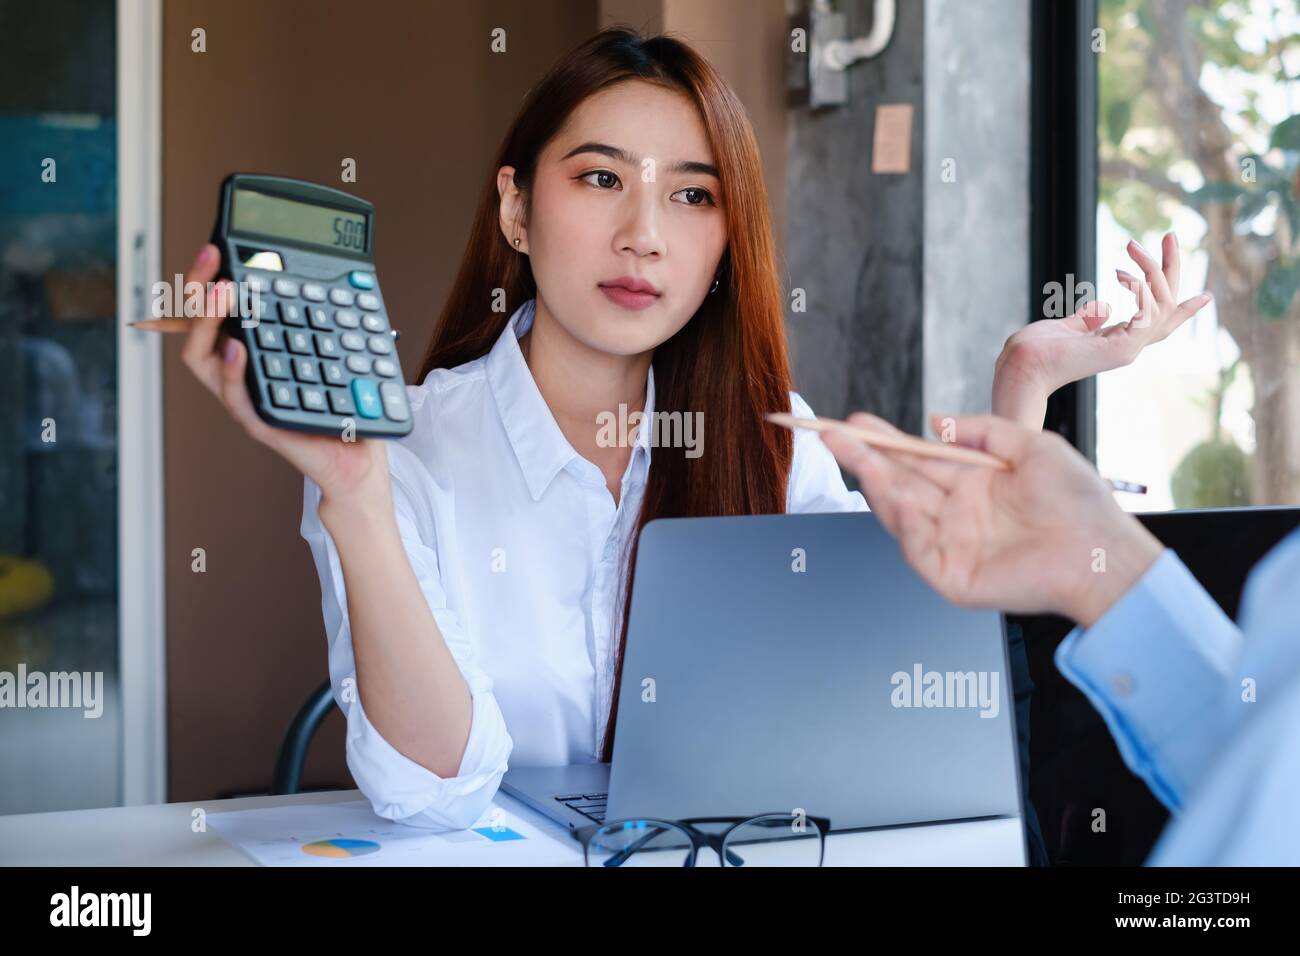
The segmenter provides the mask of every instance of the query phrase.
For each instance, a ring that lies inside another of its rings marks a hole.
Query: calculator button
[[[303,326],[307,323],[302,309],[299,305],[293,303],[281,302],[279,305],[279,312],[281,321],[286,325]]]
[[[340,362],[334,362],[326,361],[322,363],[322,377],[326,384],[337,386],[345,386],[347,382],[347,376]]]
[[[361,334],[351,331],[347,331],[340,334],[340,340],[344,348],[353,351],[363,351],[365,348],[365,338]]]
[[[246,273],[243,280],[245,287],[254,293],[260,295],[270,290],[270,284],[265,277],[254,273]]]
[[[330,407],[333,412],[340,415],[356,415],[356,407],[348,391],[341,389],[329,389],[328,394]]]
[[[340,309],[335,312],[334,317],[335,323],[341,328],[356,329],[359,325],[359,319],[356,313],[350,310]]]
[[[270,379],[287,379],[291,376],[285,356],[264,354],[262,359],[264,374]]]
[[[290,352],[305,355],[310,355],[314,354],[314,350],[311,333],[303,331],[290,331],[288,334],[288,348]]]
[[[325,330],[331,329],[332,325],[329,318],[328,312],[325,308],[318,306],[309,306],[306,310],[309,323],[313,328]]]
[[[372,335],[368,341],[368,347],[371,352],[380,355],[390,355],[393,351],[393,344],[390,336],[386,335]]]
[[[365,375],[370,374],[372,368],[372,364],[370,359],[363,355],[349,355],[345,363],[348,370],[358,375]]]
[[[277,327],[259,325],[256,330],[258,344],[261,349],[265,350],[284,351],[284,346],[281,329]]]
[[[247,315],[256,321],[260,321],[273,315],[272,302],[261,294],[253,294],[249,296],[248,304]]]
[[[382,405],[379,393],[374,383],[366,379],[357,378],[353,380],[351,384],[352,395],[360,415],[365,418],[376,419],[381,416]]]
[[[355,298],[355,294],[348,289],[340,288],[330,288],[328,295],[329,301],[334,304],[340,306],[351,306],[354,302]]]
[[[324,358],[338,358],[341,354],[337,341],[331,335],[316,333],[316,348],[317,354]]]
[[[326,401],[324,391],[319,388],[311,388],[301,385],[299,389],[302,407],[307,410],[312,411],[324,412],[326,409]]]
[[[384,377],[391,378],[397,376],[400,370],[397,364],[390,359],[382,358],[374,360],[374,372]]]
[[[293,385],[277,382],[271,384],[271,394],[273,403],[277,406],[287,408],[297,408],[297,401]]]
[[[380,307],[380,301],[378,296],[372,293],[366,292],[357,294],[356,303],[361,309],[368,311],[377,311]]]
[[[349,275],[349,281],[352,286],[359,289],[369,290],[374,288],[375,282],[373,274],[362,271],[352,271]]]
[[[387,324],[385,318],[382,314],[367,314],[363,316],[363,326],[368,332],[377,333],[387,331]]]
[[[301,290],[302,297],[310,301],[319,302],[325,301],[326,297],[326,291],[324,287],[315,283],[304,283]]]
[[[284,297],[293,298],[299,296],[299,284],[291,280],[282,278],[277,278],[273,283],[272,287],[276,295]]]
[[[310,359],[294,359],[294,375],[298,382],[302,382],[317,383],[321,381],[316,360]]]
[[[406,421],[409,415],[406,392],[402,385],[391,382],[385,382],[380,387],[380,391],[387,416],[392,420],[400,422]]]
[[[265,305],[259,306],[260,298],[251,294],[247,299],[237,299],[230,314],[241,318],[241,328],[256,328],[265,313]]]

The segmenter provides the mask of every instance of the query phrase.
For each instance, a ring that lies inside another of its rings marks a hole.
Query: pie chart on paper
[[[314,856],[337,859],[343,859],[367,855],[379,851],[380,847],[379,843],[367,840],[340,838],[336,838],[311,842],[303,845],[302,849],[304,853]]]

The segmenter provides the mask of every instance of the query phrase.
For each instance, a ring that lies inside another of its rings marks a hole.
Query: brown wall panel
[[[392,320],[403,332],[404,370],[411,375],[464,245],[474,199],[499,137],[527,88],[558,55],[596,28],[595,2],[533,3],[278,2],[168,0],[164,25],[164,275],[183,272],[211,229],[218,183],[230,170],[263,171],[332,184],[366,197],[377,205],[376,249]],[[165,347],[169,800],[197,799],[268,785],[278,743],[299,704],[327,675],[318,583],[307,547],[298,534],[303,479],[271,452],[249,440],[180,363],[180,341],[172,336]],[[303,784],[351,783],[344,761],[343,722],[335,711],[314,745]],[[507,54],[489,52],[489,31],[498,25],[507,29]],[[357,183],[340,184],[340,164],[346,156],[357,160]],[[197,546],[207,550],[207,573],[190,572],[190,553]],[[191,31],[206,30],[206,53],[191,52]]]

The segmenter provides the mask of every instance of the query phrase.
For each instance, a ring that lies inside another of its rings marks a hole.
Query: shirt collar
[[[501,419],[534,501],[538,501],[555,476],[572,460],[581,458],[565,437],[539,390],[517,342],[531,327],[535,314],[535,298],[530,298],[516,309],[491,349],[486,360],[486,375],[495,398]],[[648,371],[645,411],[638,429],[628,473],[634,475],[638,457],[648,458],[654,403],[654,374],[652,366]]]

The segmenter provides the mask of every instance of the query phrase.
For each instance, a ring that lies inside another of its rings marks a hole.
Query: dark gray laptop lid
[[[794,810],[830,817],[835,829],[1021,814],[1012,696],[1001,617],[997,612],[960,610],[943,600],[904,563],[896,543],[869,512],[655,520],[641,534],[623,670],[607,817],[733,815]]]

